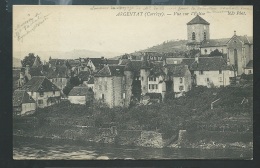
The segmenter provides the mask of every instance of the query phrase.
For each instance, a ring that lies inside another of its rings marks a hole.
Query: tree
[[[71,91],[74,86],[78,86],[80,83],[80,81],[78,77],[71,77],[69,81],[67,83],[63,90],[63,93],[66,95],[68,95],[70,91]]]
[[[222,56],[223,54],[217,49],[213,51],[208,55],[211,56]]]
[[[26,65],[29,65],[29,67],[33,67],[32,66],[35,60],[36,56],[35,57],[34,53],[29,53],[27,57],[26,55],[25,57],[21,62],[23,67],[26,67]],[[41,60],[40,61],[41,63]]]

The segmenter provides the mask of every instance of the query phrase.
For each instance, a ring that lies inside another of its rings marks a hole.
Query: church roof
[[[230,38],[224,38],[222,39],[212,39],[204,40],[201,44],[201,48],[208,47],[224,46],[225,46],[227,42],[229,39]]]
[[[209,71],[226,70],[233,70],[232,66],[227,64],[224,59],[220,56],[217,56],[213,57],[199,57],[198,59],[198,63],[194,58],[194,62],[190,65],[190,70],[199,71]]]
[[[187,23],[187,25],[200,24],[208,25],[211,24],[198,15],[196,17],[191,20],[191,21]]]
[[[33,67],[37,67],[41,65],[40,59],[38,55],[35,57],[35,58],[34,62],[32,66]]]

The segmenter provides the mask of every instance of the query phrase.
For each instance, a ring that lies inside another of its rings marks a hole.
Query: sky
[[[210,23],[210,39],[223,38],[229,38],[233,36],[235,30],[238,35],[244,35],[253,36],[253,15],[251,6],[197,6],[103,6],[27,6],[23,5],[21,6],[14,6],[13,11],[13,52],[35,52],[39,51],[44,52],[50,51],[67,52],[74,50],[87,50],[122,53],[129,53],[148,48],[168,40],[187,39],[187,23],[198,14]],[[133,16],[124,16],[131,14]]]

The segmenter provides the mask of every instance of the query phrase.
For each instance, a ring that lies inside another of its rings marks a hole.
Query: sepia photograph
[[[13,90],[12,94],[13,136],[13,160],[149,160],[198,159],[253,160],[253,6],[171,6],[157,5],[145,6],[123,5],[77,6],[61,5],[14,5],[12,9],[13,15]]]

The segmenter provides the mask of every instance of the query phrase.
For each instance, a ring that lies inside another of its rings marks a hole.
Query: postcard
[[[122,6],[116,5],[90,6],[14,5],[13,10],[13,159],[18,160],[104,160],[126,159],[135,160],[151,159],[155,160],[174,159],[222,159],[253,160],[253,6]]]

